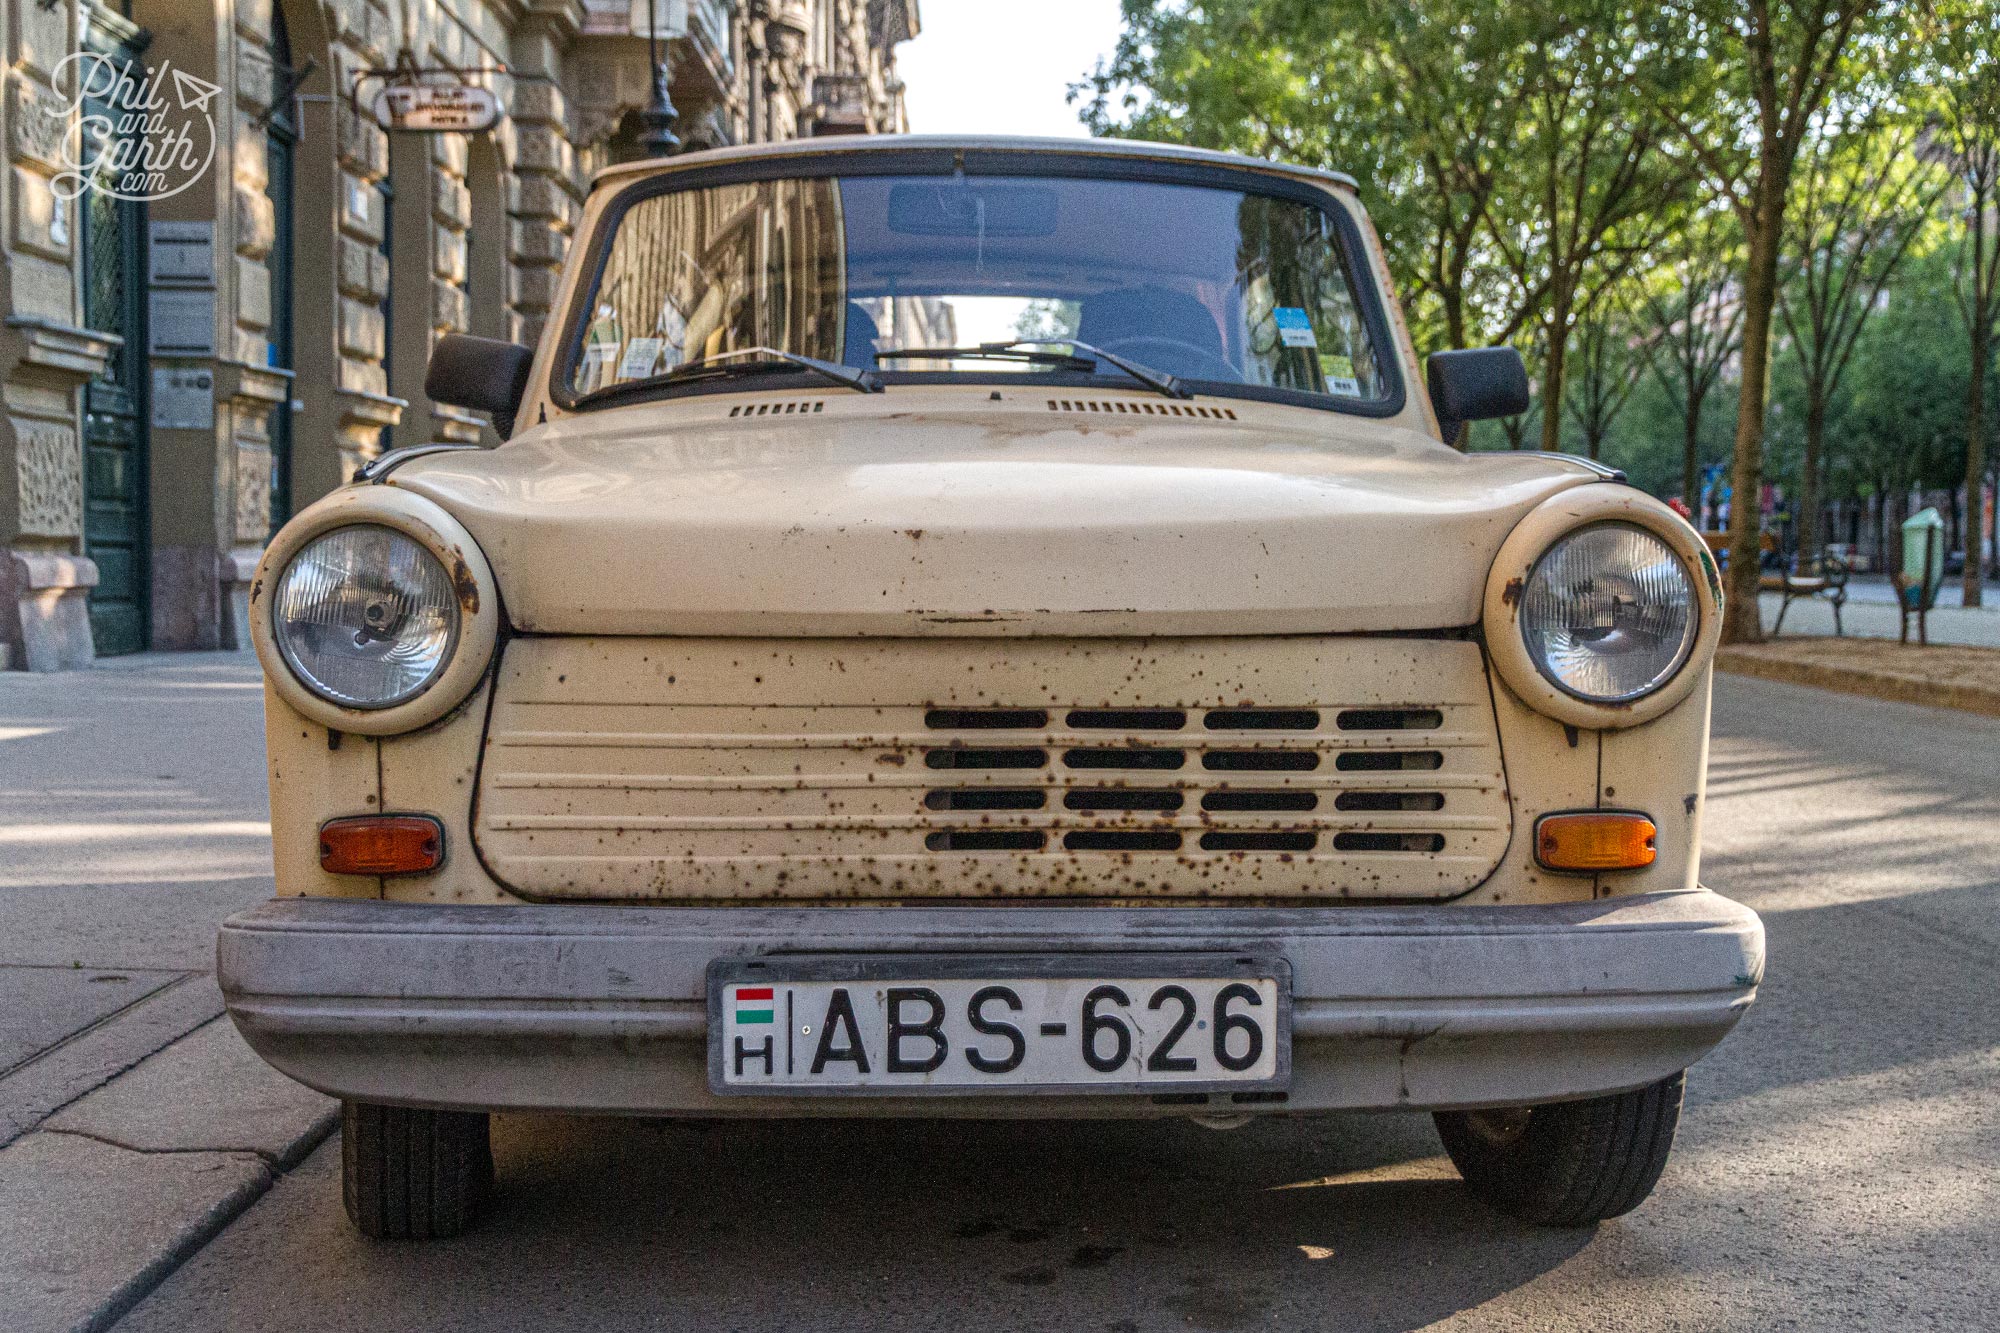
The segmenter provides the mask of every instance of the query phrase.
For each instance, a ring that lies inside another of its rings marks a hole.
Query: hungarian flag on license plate
[[[734,992],[735,1020],[738,1024],[767,1024],[774,1022],[774,990],[770,987],[737,987]]]

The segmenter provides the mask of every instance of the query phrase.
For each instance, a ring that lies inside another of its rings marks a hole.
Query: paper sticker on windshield
[[[607,369],[616,363],[621,345],[618,341],[587,342],[582,351],[580,378],[585,392],[603,386]]]
[[[619,367],[619,380],[631,380],[644,378],[653,374],[660,357],[663,339],[658,337],[636,337],[626,347],[623,359]]]
[[[1301,308],[1279,307],[1274,310],[1274,317],[1282,346],[1317,350],[1318,344],[1307,312]]]
[[[1359,397],[1361,392],[1358,380],[1355,375],[1352,359],[1348,356],[1337,354],[1323,354],[1320,359],[1328,393]]]

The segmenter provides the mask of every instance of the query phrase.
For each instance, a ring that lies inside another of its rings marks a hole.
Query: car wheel
[[[490,1187],[493,1173],[488,1114],[414,1109],[347,1101],[342,1106],[343,1200],[351,1222],[361,1234],[372,1239],[421,1240],[455,1237],[467,1227]]]
[[[1495,1209],[1536,1224],[1555,1227],[1585,1227],[1632,1210],[1648,1196],[1662,1172],[1673,1142],[1683,1098],[1684,1074],[1680,1073],[1636,1091],[1578,1101],[1497,1110],[1436,1113],[1435,1119],[1444,1147],[1473,1193]]]

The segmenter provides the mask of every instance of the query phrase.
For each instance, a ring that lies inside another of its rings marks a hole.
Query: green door
[[[100,656],[134,652],[147,647],[151,580],[147,516],[148,450],[145,384],[147,353],[144,316],[146,227],[145,203],[116,199],[92,189],[78,200],[83,224],[84,313],[86,326],[124,339],[105,370],[86,385],[84,446],[85,552],[97,565],[100,581],[88,601],[95,650]],[[117,122],[112,109],[86,101],[86,114]]]

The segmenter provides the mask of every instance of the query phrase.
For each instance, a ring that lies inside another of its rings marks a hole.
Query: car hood
[[[1071,403],[1014,393],[901,408],[895,388],[887,396],[766,399],[730,395],[588,413],[537,427],[496,450],[430,453],[394,469],[387,481],[437,501],[467,526],[492,564],[512,625],[529,633],[801,635],[1352,633],[1460,627],[1477,622],[1486,572],[1508,530],[1538,501],[1600,475],[1579,464],[1531,454],[1463,455],[1402,426],[1317,411],[1244,403],[1183,406],[1153,399]]]

